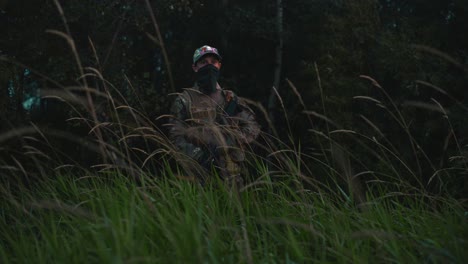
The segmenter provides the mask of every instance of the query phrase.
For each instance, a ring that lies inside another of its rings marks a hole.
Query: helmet
[[[202,57],[207,54],[212,54],[216,56],[220,61],[222,58],[219,54],[218,50],[216,48],[206,45],[203,46],[195,50],[193,57],[193,64],[197,64],[195,63]]]

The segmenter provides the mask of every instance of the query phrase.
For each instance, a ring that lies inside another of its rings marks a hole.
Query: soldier
[[[234,183],[238,186],[242,184],[241,171],[242,164],[245,159],[245,147],[254,140],[260,132],[259,126],[255,120],[252,110],[233,92],[229,90],[223,90],[217,82],[222,59],[217,49],[206,45],[195,50],[193,57],[193,70],[196,76],[196,81],[193,88],[186,88],[177,96],[170,111],[173,116],[171,120],[170,135],[174,143],[179,150],[198,163],[209,172],[214,167],[218,169],[219,175],[230,184]],[[204,175],[198,175],[202,181]]]

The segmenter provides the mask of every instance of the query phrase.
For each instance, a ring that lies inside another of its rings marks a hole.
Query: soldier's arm
[[[250,143],[256,139],[260,133],[261,129],[255,118],[255,114],[240,97],[238,103],[239,111],[235,116],[239,121],[239,125],[241,133],[242,139],[246,144]]]
[[[255,140],[259,134],[261,130],[259,125],[256,121],[254,112],[249,108],[246,102],[236,95],[233,91],[229,90],[224,90],[225,100],[226,104],[224,108],[225,114],[234,122],[230,123],[237,125],[241,133],[235,137],[242,143],[248,144]]]
[[[188,113],[187,109],[188,105],[187,100],[180,94],[175,100],[172,106],[170,111],[172,116],[170,122],[170,127],[169,131],[170,137],[176,147],[181,151],[192,158],[197,159],[197,155],[199,155],[200,147],[192,143],[195,143],[188,140],[187,131],[190,130],[190,126],[185,122],[188,118]]]

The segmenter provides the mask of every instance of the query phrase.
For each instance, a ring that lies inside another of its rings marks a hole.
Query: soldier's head
[[[219,71],[221,67],[221,57],[217,49],[209,46],[205,45],[195,50],[193,57],[193,63],[192,68],[195,73],[197,81],[197,85],[202,92],[206,94],[211,94],[217,91],[218,86],[217,81],[219,77]]]
[[[200,69],[208,65],[212,65],[213,66],[219,70],[221,67],[221,60],[222,58],[216,48],[206,45],[203,46],[195,50],[193,57],[193,61],[192,68],[194,72],[198,72],[199,70]]]

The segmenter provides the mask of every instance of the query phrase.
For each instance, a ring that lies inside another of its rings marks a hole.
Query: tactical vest
[[[203,150],[211,152],[217,162],[216,163],[221,169],[221,174],[228,175],[238,175],[240,172],[240,163],[245,160],[245,154],[237,140],[238,130],[233,128],[233,124],[237,124],[237,121],[231,119],[229,115],[225,112],[225,105],[232,100],[233,96],[232,92],[219,89],[213,95],[207,95],[201,92],[196,87],[185,89],[180,95],[186,110],[185,121],[187,125],[201,128],[203,132],[202,136],[211,139],[213,150],[209,147]]]
[[[215,123],[219,123],[223,115],[224,107],[225,102],[222,90],[217,90],[217,92],[210,96],[206,95],[199,91],[195,89],[186,89],[182,94],[184,100],[185,98],[188,115],[189,122],[194,124],[203,125],[214,125]]]

